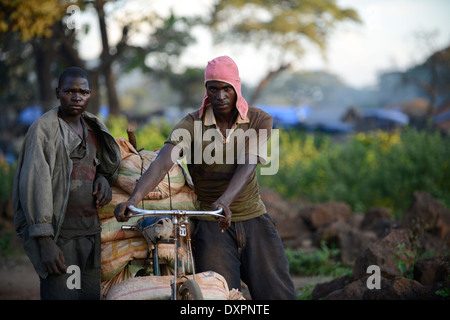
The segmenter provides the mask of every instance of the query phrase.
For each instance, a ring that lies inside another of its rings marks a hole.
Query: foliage
[[[286,248],[285,251],[289,264],[291,274],[309,276],[331,276],[335,278],[350,274],[351,273],[351,269],[342,266],[340,262],[338,261],[339,249],[333,248],[328,248],[325,243],[321,243],[321,248],[311,252],[308,252],[302,249],[296,250],[290,248]]]
[[[1,33],[5,33],[19,31],[24,42],[36,37],[50,37],[52,33],[51,27],[65,15],[68,4],[63,3],[65,1],[51,0],[32,1],[28,0],[16,0],[12,1],[8,0],[0,0],[0,30]]]
[[[335,1],[305,1],[293,0],[280,2],[255,0],[222,0],[217,2],[213,12],[213,18],[210,24],[223,32],[230,32],[232,36],[240,35],[244,40],[250,40],[256,43],[264,43],[268,41],[276,47],[292,51],[297,54],[301,54],[303,50],[301,42],[304,37],[321,48],[325,48],[328,32],[335,26],[336,22],[347,20],[359,21],[358,14],[352,9],[345,9],[339,8]],[[231,19],[234,16],[240,17],[236,19]]]
[[[0,159],[0,202],[7,200],[11,195],[11,193],[13,182],[15,169],[15,165],[10,165],[5,161]]]
[[[450,141],[437,132],[421,131],[411,128],[407,128],[402,131],[390,132],[379,131],[368,133],[359,133],[350,137],[346,143],[334,143],[329,136],[292,130],[280,130],[279,170],[276,175],[265,176],[260,174],[258,178],[261,186],[273,189],[286,198],[295,198],[310,202],[341,201],[348,203],[356,211],[363,212],[374,206],[389,208],[399,218],[409,208],[414,190],[426,191],[446,206],[450,208],[450,200],[447,196],[450,192]],[[156,121],[136,129],[137,147],[152,150],[162,147],[170,132],[172,124]],[[108,120],[107,125],[114,137],[127,137],[126,131],[128,124],[125,117],[113,117]]]
[[[14,234],[12,231],[8,231],[0,233],[0,256],[7,256],[11,255],[13,251],[12,250],[10,244]]]
[[[261,186],[275,189],[283,196],[290,198],[298,198],[312,202],[335,201],[343,201],[351,205],[354,210],[363,212],[373,206],[390,208],[398,218],[410,205],[413,192],[417,190],[426,191],[446,206],[450,208],[450,200],[448,196],[450,189],[450,140],[438,132],[422,131],[407,127],[404,130],[390,133],[381,131],[355,134],[344,144],[332,143],[330,138],[293,131],[280,133],[280,165],[278,173],[272,176],[259,176]]]
[[[258,55],[266,53],[268,62],[272,65],[272,69],[262,78],[249,99],[249,104],[254,105],[267,85],[274,77],[288,68],[303,55],[308,45],[314,45],[324,57],[330,35],[338,23],[342,23],[346,21],[361,22],[356,10],[339,7],[334,0],[291,0],[283,1],[251,0],[220,0],[215,2],[209,21],[210,26],[216,42],[226,42],[232,44],[246,45],[250,44],[258,50]]]
[[[312,291],[313,291],[315,286],[313,285],[308,285],[298,288],[299,292],[297,295],[297,300],[311,300],[312,298]]]
[[[450,296],[450,287],[448,286],[436,291],[435,292],[436,296],[437,295],[444,299],[448,299]],[[447,276],[447,281],[450,281],[450,275]]]
[[[173,14],[166,16],[158,15],[152,6],[137,7],[126,1],[95,1],[91,2],[62,0],[44,0],[40,1],[22,0],[0,0],[0,51],[2,58],[0,62],[0,72],[12,78],[16,85],[18,74],[21,78],[18,84],[26,89],[10,95],[11,83],[0,82],[0,91],[8,94],[8,102],[15,104],[19,98],[26,104],[36,101],[44,104],[44,109],[48,109],[54,97],[54,88],[50,85],[63,69],[70,65],[76,65],[88,71],[92,92],[90,106],[92,112],[96,113],[102,100],[106,101],[112,114],[119,114],[120,108],[115,87],[115,77],[112,68],[119,73],[131,71],[135,69],[163,78],[171,76],[178,62],[178,58],[188,45],[195,41],[191,34],[191,27],[199,22],[193,18],[178,17]],[[98,23],[101,35],[98,41],[102,43],[102,52],[94,64],[84,60],[81,51],[80,41],[91,32]],[[112,26],[118,27],[120,38],[113,46],[108,47],[108,32]],[[88,16],[94,12],[98,19],[81,19],[84,15]],[[70,5],[74,5],[77,10],[71,10]],[[25,92],[27,95],[24,99],[20,94]]]
[[[138,149],[154,150],[161,148],[169,135],[172,125],[165,121],[154,121],[146,125],[136,128],[135,133],[136,140]],[[114,138],[121,137],[128,139],[127,130],[129,126],[127,118],[124,116],[112,116],[106,121],[106,125]]]
[[[406,274],[408,270],[408,266],[406,261],[404,260],[411,258],[411,257],[407,250],[405,250],[406,245],[403,243],[399,243],[396,247],[397,251],[393,255],[393,260],[395,263],[401,275],[405,275]]]
[[[270,47],[292,52],[297,56],[303,53],[304,39],[313,43],[322,50],[326,47],[327,37],[337,22],[347,20],[360,21],[356,12],[352,9],[342,9],[333,1],[304,1],[294,0],[278,2],[261,0],[221,0],[216,3],[211,21],[211,25],[224,36],[230,36],[235,40],[238,36],[244,41],[251,41],[257,44],[269,44]]]
[[[136,130],[136,137],[138,148],[143,148],[147,150],[152,150],[161,148],[169,135],[172,126],[165,121],[159,122],[154,121],[150,126],[146,126]]]

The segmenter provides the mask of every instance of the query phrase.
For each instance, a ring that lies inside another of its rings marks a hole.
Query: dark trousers
[[[253,300],[281,300],[296,299],[295,289],[289,271],[289,267],[282,242],[275,228],[273,221],[267,213],[256,218],[240,222],[232,222],[231,227],[222,233],[217,222],[194,220],[194,228],[192,240],[195,262],[196,272],[213,271],[219,273],[226,279],[230,290],[234,288],[241,290],[241,279],[248,287]]]
[[[72,239],[58,239],[57,244],[63,252],[66,265],[79,267],[79,277],[80,289],[73,288],[76,280],[75,278],[78,271],[73,271],[60,275],[49,274],[45,279],[40,278],[40,291],[42,300],[96,300],[100,299],[101,265],[101,241],[100,234],[89,236],[85,236]]]

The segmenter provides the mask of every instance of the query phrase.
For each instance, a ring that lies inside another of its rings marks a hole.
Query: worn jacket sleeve
[[[18,203],[19,211],[28,224],[30,237],[53,236],[55,232],[52,225],[53,213],[53,200],[52,173],[54,167],[56,154],[54,141],[50,141],[49,134],[45,132],[41,126],[37,125],[31,128],[24,142],[22,149],[22,154],[18,164],[16,178]]]
[[[113,136],[112,136],[104,123],[100,119],[93,115],[85,111],[84,115],[84,119],[89,122],[89,124],[97,128],[98,129],[97,134],[98,143],[97,154],[98,159],[100,162],[97,168],[96,176],[104,176],[109,182],[110,186],[114,185],[117,179],[120,167],[121,161],[121,153],[120,148]]]

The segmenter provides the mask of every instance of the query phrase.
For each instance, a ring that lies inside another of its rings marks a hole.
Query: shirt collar
[[[213,108],[208,106],[205,111],[204,118],[204,122],[205,126],[217,125],[213,110]],[[247,112],[245,119],[242,118],[240,114],[238,114],[238,116],[236,120],[235,125],[236,126],[237,124],[248,123],[250,122],[250,120]]]

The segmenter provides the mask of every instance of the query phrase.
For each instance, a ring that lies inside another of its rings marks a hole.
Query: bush
[[[16,165],[11,165],[6,162],[7,161],[1,161],[0,159],[0,202],[2,202],[10,198],[11,194],[14,177],[15,169]]]
[[[389,208],[397,218],[401,218],[411,202],[413,192],[417,190],[425,191],[450,208],[450,140],[438,132],[420,131],[413,128],[406,128],[401,131],[391,132],[380,131],[354,134],[346,143],[335,143],[328,135],[312,134],[297,130],[280,130],[279,134],[280,142],[279,169],[277,174],[272,176],[259,175],[259,182],[262,187],[274,189],[285,198],[295,198],[314,203],[329,201],[342,201],[351,205],[354,211],[363,212],[373,206]],[[173,125],[166,122],[153,122],[137,128],[136,137],[138,148],[152,150],[162,147]],[[128,124],[125,117],[111,117],[106,123],[114,137],[127,137],[126,131]]]
[[[299,198],[310,202],[343,201],[352,206],[353,210],[363,212],[373,206],[390,208],[399,219],[411,203],[412,195],[415,190],[426,191],[450,208],[450,200],[447,196],[450,192],[450,140],[437,132],[419,131],[410,127],[403,130],[391,133],[380,131],[369,133],[359,133],[352,136],[349,141],[343,144],[331,143],[330,139],[294,131],[280,133],[280,168],[275,176],[259,176],[261,186],[274,189],[284,196],[290,198]]]
[[[154,121],[146,125],[137,127],[135,133],[137,144],[137,148],[139,149],[143,148],[151,151],[155,149],[161,148],[169,135],[172,125],[165,121],[158,122]],[[112,116],[107,120],[106,125],[114,138],[121,137],[128,139],[127,130],[128,126],[129,126],[127,118],[124,116]]]
[[[289,261],[290,273],[294,275],[311,276],[331,276],[335,278],[351,274],[352,270],[349,268],[343,267],[339,261],[338,262],[339,249],[333,248],[329,248],[322,242],[321,248],[310,252],[301,249],[297,250],[286,248],[285,251],[288,261]]]

